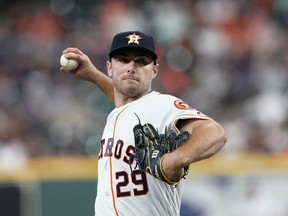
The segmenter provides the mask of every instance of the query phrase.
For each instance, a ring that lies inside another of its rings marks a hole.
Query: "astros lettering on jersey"
[[[180,192],[181,188],[181,183],[176,187],[171,186],[164,182],[160,181],[137,168],[131,170],[129,160],[130,156],[134,154],[135,147],[134,140],[133,128],[138,122],[136,115],[139,117],[142,123],[151,123],[160,133],[164,133],[166,125],[171,130],[179,132],[175,125],[179,119],[211,119],[198,111],[190,107],[183,101],[173,96],[163,94],[153,91],[135,101],[114,109],[109,115],[104,130],[100,145],[99,159],[98,164],[98,180],[97,195],[95,203],[95,216],[128,216],[143,215],[164,216],[175,216],[180,215],[179,209],[180,209],[181,196]],[[133,161],[133,168],[137,165]]]

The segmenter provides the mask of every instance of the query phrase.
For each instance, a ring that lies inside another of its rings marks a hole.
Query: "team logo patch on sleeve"
[[[192,109],[188,104],[181,100],[175,100],[174,103],[175,107],[182,110],[192,110]]]

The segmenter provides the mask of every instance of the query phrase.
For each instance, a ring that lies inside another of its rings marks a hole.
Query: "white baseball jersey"
[[[135,160],[132,166],[132,172],[129,164],[129,158],[135,151],[133,128],[139,121],[136,115],[140,118],[141,124],[150,123],[161,133],[165,133],[165,127],[178,131],[175,125],[179,119],[189,119],[193,118],[202,119],[210,119],[198,111],[191,108],[181,100],[173,96],[162,94],[154,91],[130,103],[114,109],[108,116],[106,124],[101,141],[100,147],[98,166],[98,182],[97,195],[95,203],[95,216],[133,216],[137,215],[144,216],[176,216],[180,215],[180,207],[181,195],[180,197],[181,183],[176,187],[171,186],[136,168],[135,167]]]

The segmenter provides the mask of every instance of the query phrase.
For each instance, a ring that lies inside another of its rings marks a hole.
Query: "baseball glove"
[[[179,182],[173,182],[168,179],[165,175],[162,169],[162,165],[161,164],[165,154],[173,151],[184,143],[189,139],[189,132],[185,131],[178,135],[174,131],[167,134],[167,129],[165,130],[165,134],[159,134],[157,130],[152,125],[148,123],[143,125],[142,126],[139,120],[139,124],[136,125],[133,130],[134,134],[135,142],[135,153],[134,157],[136,162],[136,167],[138,166],[140,169],[145,171],[156,178],[167,183],[171,185],[177,185]],[[189,167],[188,166],[184,168],[184,173],[183,177],[187,175]]]

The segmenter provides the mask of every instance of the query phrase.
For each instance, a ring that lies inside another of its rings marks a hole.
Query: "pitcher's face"
[[[114,55],[110,62],[109,60],[107,63],[107,68],[109,76],[112,78],[114,86],[117,91],[124,96],[129,97],[140,97],[145,94],[151,90],[152,80],[157,76],[158,70],[158,65],[154,64],[153,60],[149,55],[142,51],[134,50],[124,50]]]

